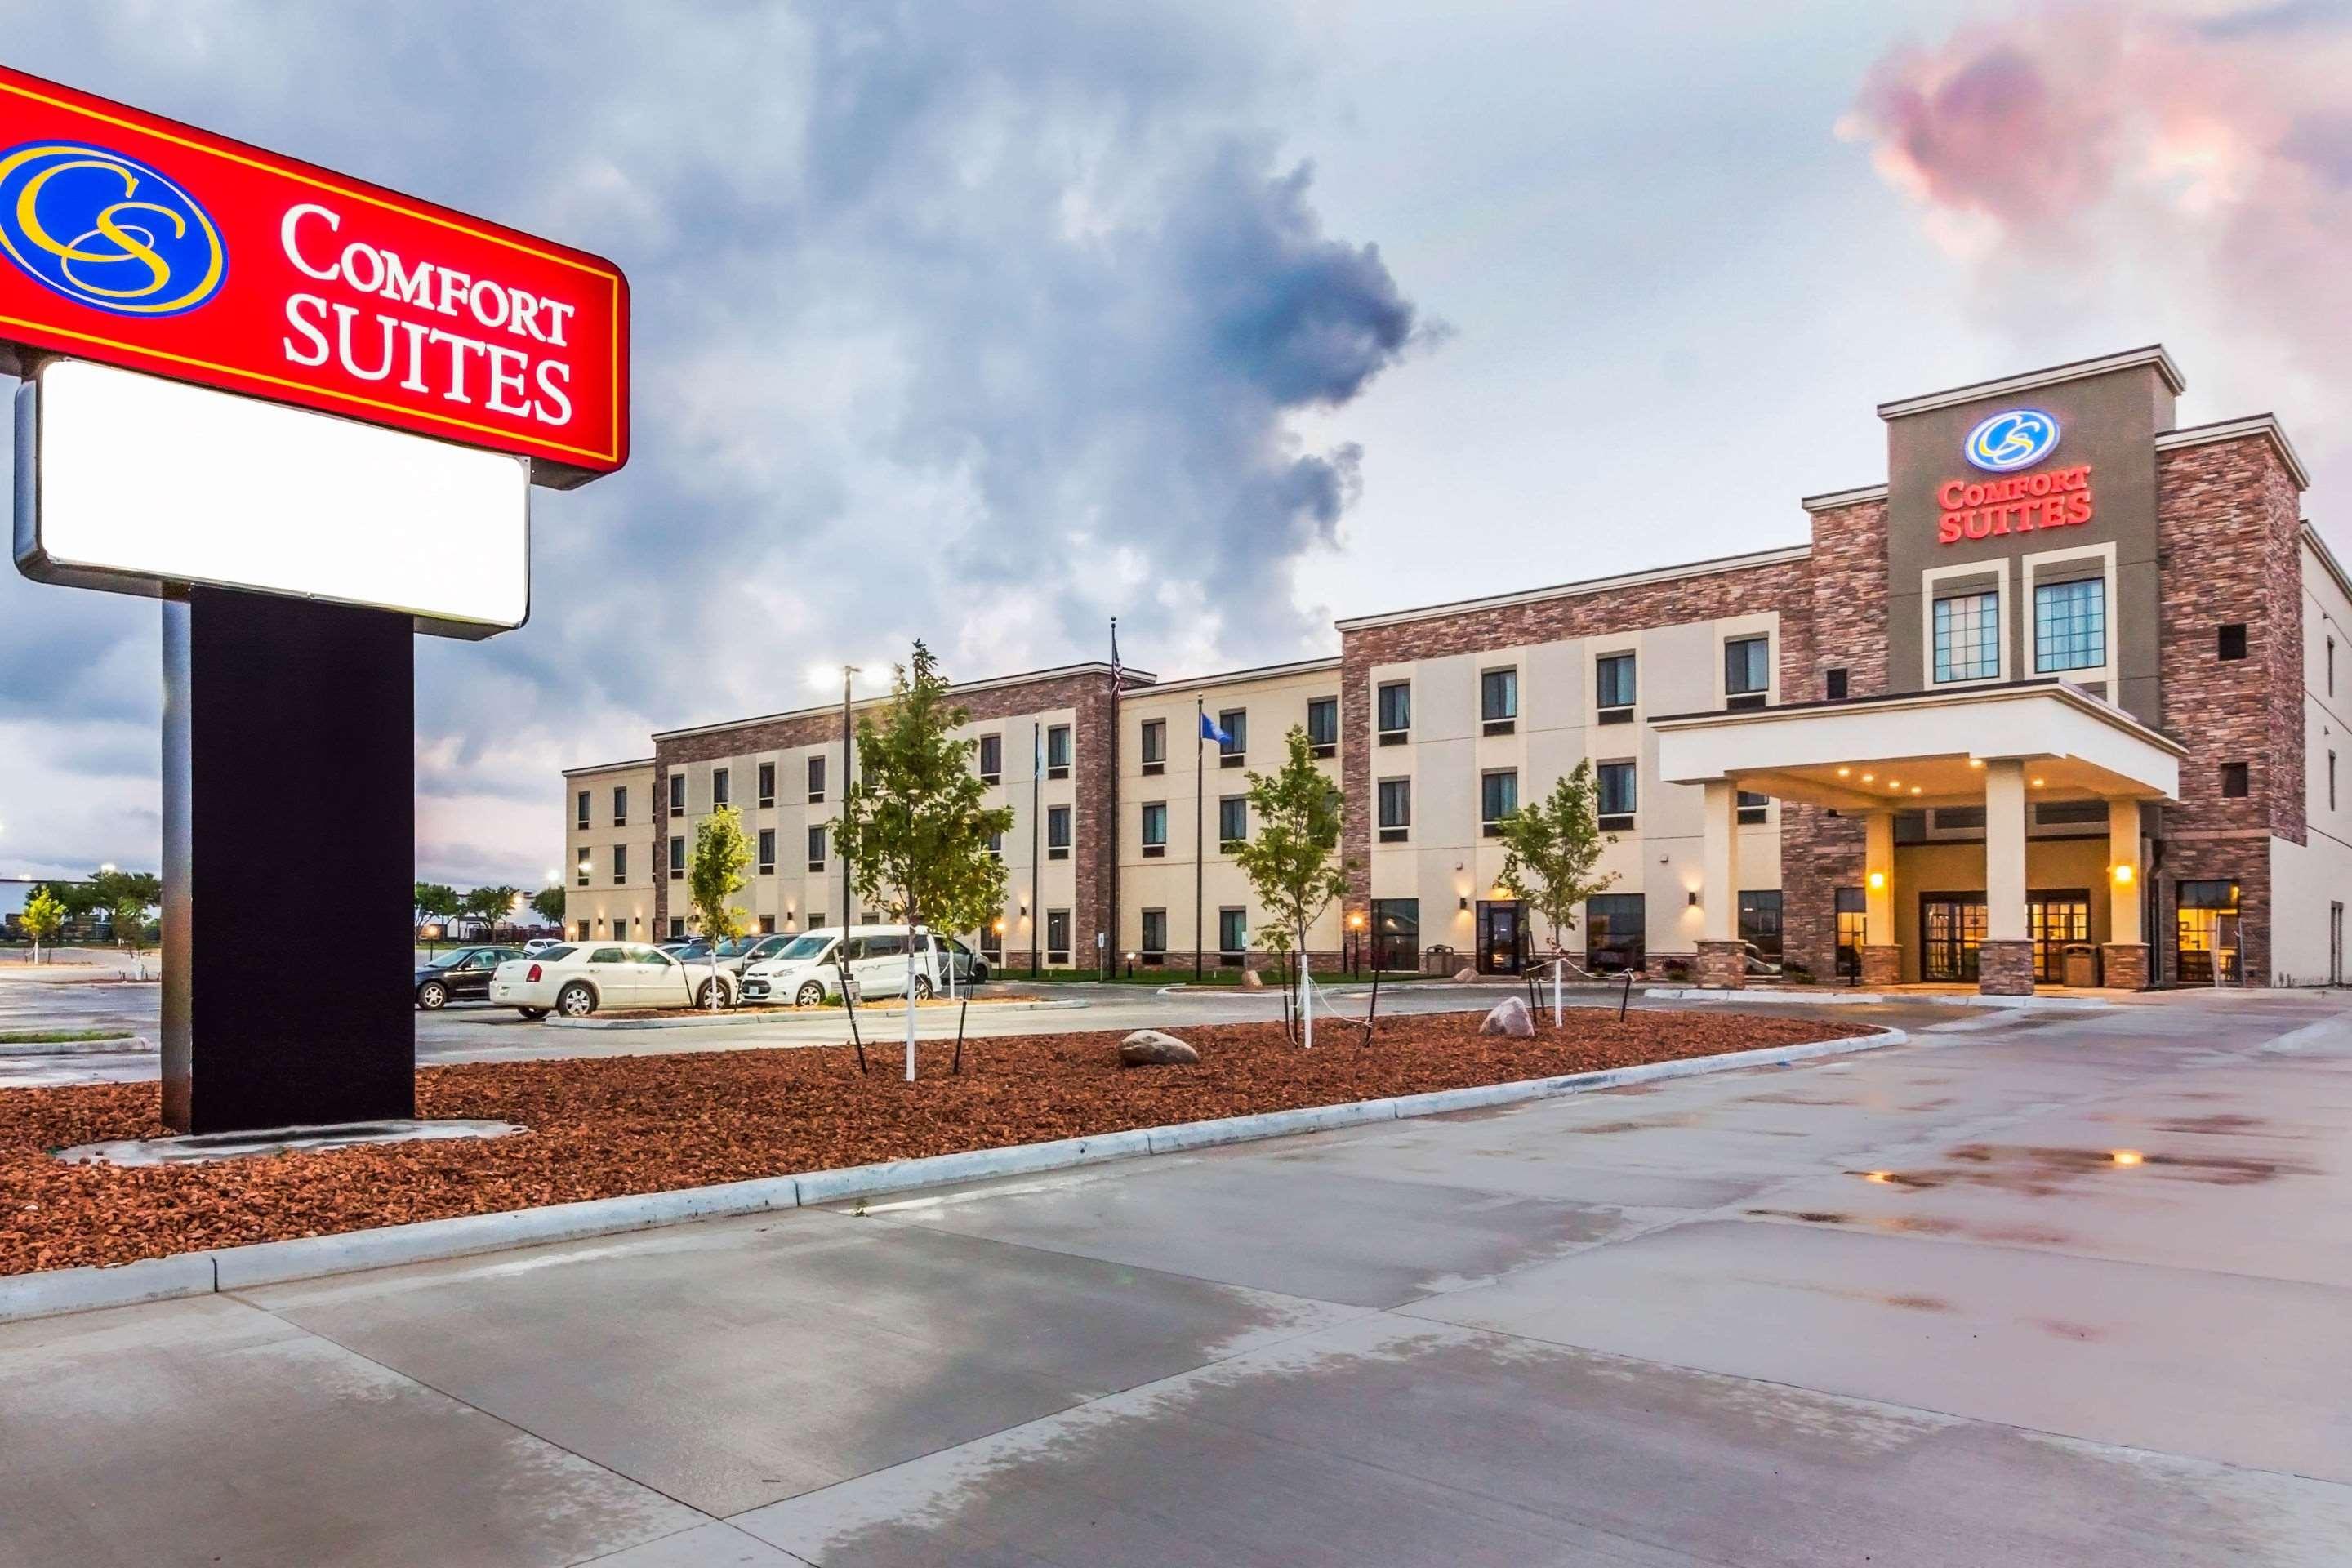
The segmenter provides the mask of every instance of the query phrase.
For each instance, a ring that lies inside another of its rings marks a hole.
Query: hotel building
[[[1803,537],[1753,553],[1340,621],[1338,657],[1173,681],[1092,663],[957,686],[992,801],[1014,809],[1003,929],[970,934],[1011,969],[1244,963],[1264,920],[1230,852],[1250,831],[1246,773],[1279,765],[1287,731],[1302,727],[1343,795],[1349,894],[1309,935],[1318,965],[1519,969],[1551,939],[1503,889],[1496,822],[1585,760],[1595,766],[1611,888],[1588,904],[1563,944],[1586,966],[1737,986],[1770,963],[1827,981],[1963,983],[2004,994],[2087,980],[2105,985],[2342,983],[2345,904],[2352,900],[2351,668],[2352,585],[2299,510],[2306,474],[2271,415],[2179,428],[2179,371],[2158,346],[1884,404],[1886,479],[1802,500]],[[565,773],[573,932],[645,938],[687,931],[684,868],[697,819],[731,802],[760,848],[744,905],[767,930],[838,921],[845,895],[829,830],[845,757],[842,710],[833,706],[655,734],[653,758]],[[1230,739],[1199,742],[1203,714]]]

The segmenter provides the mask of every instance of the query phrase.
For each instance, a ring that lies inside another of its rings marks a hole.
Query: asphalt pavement
[[[2180,994],[2103,1012],[1989,1017],[1864,1055],[1475,1112],[0,1327],[0,1564],[602,1564],[601,1568],[1228,1565],[1533,1568],[1545,1564],[2143,1568],[2352,1563],[2352,1019],[2340,994]]]

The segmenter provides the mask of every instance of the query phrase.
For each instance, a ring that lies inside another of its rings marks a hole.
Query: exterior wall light
[[[1871,871],[1868,875],[1868,885],[1873,889],[1880,889],[1885,886],[1885,877],[1883,871]]]
[[[1700,901],[1699,893],[1696,890],[1689,890],[1686,895],[1686,902],[1689,907],[1697,907]]]
[[[2128,864],[2118,864],[2113,868],[2113,879],[2118,885],[2128,885],[2134,880],[2135,875],[2133,867]]]

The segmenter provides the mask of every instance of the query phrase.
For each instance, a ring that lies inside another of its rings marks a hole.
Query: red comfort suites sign
[[[621,468],[628,457],[628,286],[615,265],[586,253],[0,67],[0,344],[89,359],[533,458],[539,481],[569,486]]]
[[[1937,537],[1939,544],[2087,523],[2095,514],[2090,465],[2084,464],[1985,481],[1949,479],[1939,485],[1937,497],[1940,510]]]

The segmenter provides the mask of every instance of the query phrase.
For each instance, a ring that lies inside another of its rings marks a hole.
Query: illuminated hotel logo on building
[[[2095,512],[2089,464],[2021,473],[2047,458],[2059,445],[2060,426],[2054,416],[2040,410],[2019,408],[1993,415],[1970,428],[1962,444],[1963,458],[1978,469],[2005,477],[1990,480],[1948,479],[1937,488],[1939,545],[2086,523]]]
[[[227,249],[210,215],[188,193],[150,167],[109,149],[78,142],[35,142],[0,153],[0,246],[17,268],[43,287],[85,306],[120,316],[164,318],[193,310],[215,298],[227,276]]]
[[[1992,416],[1971,428],[1963,444],[1963,455],[1971,465],[1985,471],[2006,474],[2032,466],[2050,455],[2058,444],[2060,433],[2057,420],[2047,413],[2032,409],[2015,409]]]

